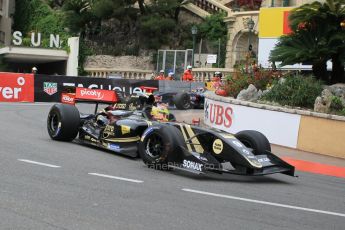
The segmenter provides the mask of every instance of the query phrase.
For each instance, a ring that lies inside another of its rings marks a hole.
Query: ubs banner
[[[35,75],[34,81],[35,93],[35,102],[59,102],[61,97],[61,93],[63,89],[67,86],[71,86],[89,88],[97,89],[114,90],[119,90],[128,94],[138,92],[142,92],[141,86],[158,87],[158,81],[152,80],[140,80],[118,79],[91,78],[89,77],[75,77],[48,75]]]
[[[208,126],[234,134],[240,131],[247,130],[256,130],[262,132],[268,139],[270,143],[289,147],[296,148],[298,139],[299,130],[301,115],[295,114],[285,113],[256,108],[247,106],[232,104],[207,98],[205,98],[204,113],[204,121]]]

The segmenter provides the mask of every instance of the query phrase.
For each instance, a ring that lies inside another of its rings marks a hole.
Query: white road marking
[[[233,196],[225,195],[214,193],[207,192],[196,190],[184,188],[181,190],[188,192],[206,195],[217,197],[225,198],[230,199],[243,201],[248,202],[261,204],[280,207],[286,208],[299,210],[311,212],[319,213],[336,216],[345,217],[345,213],[341,213],[326,211],[314,209],[307,208],[296,206],[289,205],[277,203],[268,202],[264,201],[257,200],[244,198]]]
[[[120,177],[103,174],[95,173],[89,173],[87,174],[92,175],[102,177],[113,179],[115,179],[125,181],[137,183],[143,183],[144,181],[132,179]]]
[[[60,168],[61,166],[54,165],[40,162],[28,160],[26,159],[18,159],[18,161],[20,161],[33,164],[44,166],[54,168]]]

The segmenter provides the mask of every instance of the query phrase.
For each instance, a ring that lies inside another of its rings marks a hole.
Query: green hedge
[[[313,108],[315,100],[321,93],[323,89],[322,86],[322,82],[310,76],[306,77],[307,76],[289,76],[283,80],[277,81],[273,86],[271,90],[260,99],[270,101],[276,102],[282,105],[296,106],[298,107]]]

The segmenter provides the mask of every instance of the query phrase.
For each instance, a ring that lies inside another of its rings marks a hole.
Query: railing
[[[131,69],[127,69],[99,68],[85,68],[84,70],[88,73],[89,77],[108,78],[112,78],[133,79],[142,79],[140,80],[150,79],[152,75],[152,71],[144,70]]]
[[[192,0],[191,3],[197,6],[202,9],[211,14],[220,13],[222,12],[227,13],[231,11],[232,10],[216,1],[212,0]]]
[[[224,77],[225,76],[228,75],[234,72],[234,70],[233,69],[221,68],[193,68],[193,70],[194,80],[197,82],[204,82],[208,81],[212,79],[215,72],[218,71],[222,73]]]
[[[134,79],[147,80],[151,79],[152,75],[152,71],[146,70],[124,69],[117,69],[97,68],[85,68],[85,71],[88,73],[89,77],[107,78],[111,78]],[[233,69],[217,68],[194,68],[193,70],[194,80],[197,82],[205,82],[212,79],[213,76],[215,71],[219,71],[222,72],[223,76],[225,76],[234,72]]]

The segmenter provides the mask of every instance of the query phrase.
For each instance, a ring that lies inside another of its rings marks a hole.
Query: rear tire
[[[54,140],[63,141],[72,141],[77,135],[79,130],[80,122],[80,115],[78,110],[75,106],[71,105],[63,104],[55,104],[50,110],[47,120],[47,128],[49,136]]]
[[[183,110],[190,109],[191,107],[190,95],[188,93],[182,92],[181,93],[177,93],[173,98],[173,101],[177,109]]]
[[[247,147],[253,149],[253,154],[256,155],[264,154],[265,150],[271,152],[271,147],[269,142],[265,135],[260,132],[253,130],[243,130],[245,131],[241,131],[234,135],[239,140]]]
[[[184,140],[181,135],[181,132],[175,127],[171,125],[159,125],[148,127],[144,133],[139,144],[139,152],[140,156],[145,164],[150,168],[161,170],[169,170],[168,164],[170,159],[179,157],[177,155],[181,148],[181,147],[185,145]]]

